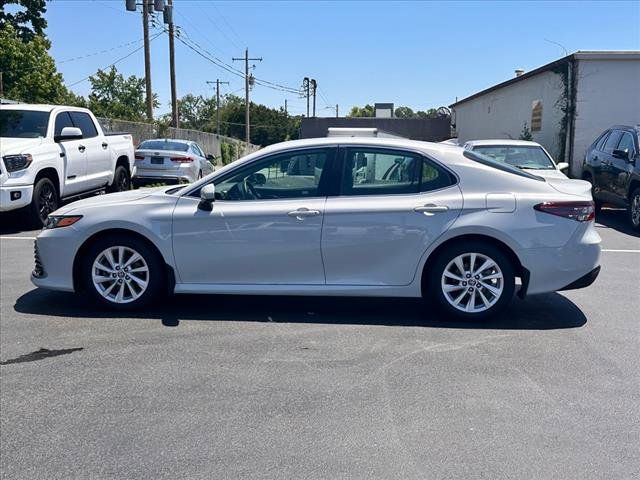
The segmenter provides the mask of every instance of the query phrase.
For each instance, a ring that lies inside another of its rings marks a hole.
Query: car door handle
[[[78,149],[80,152],[84,152],[86,148],[84,145],[80,145],[79,144]]]
[[[415,207],[414,210],[415,212],[427,214],[427,215],[435,213],[445,212],[449,210],[449,207],[444,205],[426,204],[426,205]]]
[[[287,213],[288,216],[291,217],[297,218],[298,220],[302,220],[307,217],[317,216],[320,215],[320,211],[316,210],[310,210],[306,208],[299,208],[299,209]]]
[[[108,145],[105,141],[103,144],[102,142],[102,147],[103,149],[107,149]]]

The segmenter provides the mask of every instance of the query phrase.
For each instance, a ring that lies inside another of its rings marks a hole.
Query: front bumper
[[[31,281],[35,286],[54,290],[70,292],[74,292],[73,275],[73,268],[75,256],[80,246],[78,231],[71,227],[65,227],[60,229],[44,230],[38,235],[34,245],[35,267],[30,277]]]
[[[18,209],[27,206],[31,203],[33,192],[33,185],[24,185],[10,186],[4,185],[0,187],[0,212],[9,211]]]

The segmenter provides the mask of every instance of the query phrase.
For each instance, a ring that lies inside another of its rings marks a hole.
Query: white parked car
[[[466,142],[463,148],[474,151],[481,154],[492,158],[493,160],[504,163],[517,168],[527,170],[536,175],[548,178],[557,178],[564,179],[568,178],[563,172],[568,171],[569,165],[567,162],[556,163],[551,156],[540,144],[530,141],[503,139],[496,140],[477,140]]]
[[[458,147],[399,139],[361,138],[328,138],[293,141],[270,146],[224,167],[194,184],[135,191],[79,201],[54,212],[36,241],[36,266],[31,279],[36,286],[58,290],[82,292],[94,301],[117,309],[143,306],[167,291],[182,293],[326,295],[410,297],[426,296],[450,314],[474,319],[496,313],[510,303],[518,282],[519,296],[583,287],[592,283],[599,271],[600,239],[594,228],[594,210],[589,183],[580,180],[551,183],[540,177]]]
[[[165,139],[152,139],[144,141],[138,146],[135,152],[136,166],[136,174],[132,182],[137,185],[149,182],[164,182],[191,183],[213,172],[214,168],[213,162],[215,161],[213,155],[206,155],[196,142],[184,140],[163,138]]]
[[[62,200],[105,189],[109,192],[128,190],[130,186],[130,177],[133,172],[134,152],[131,135],[118,133],[105,134],[92,113],[87,109],[63,106],[18,104],[0,105],[0,212],[25,208],[31,222],[36,227],[40,228],[49,214],[60,206]]]

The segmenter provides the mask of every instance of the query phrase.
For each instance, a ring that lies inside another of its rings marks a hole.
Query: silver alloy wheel
[[[637,228],[640,224],[640,195],[635,195],[632,200],[631,207],[631,218],[632,224]]]
[[[146,260],[132,248],[124,246],[112,246],[101,252],[96,258],[92,267],[92,278],[94,287],[100,295],[111,302],[120,304],[129,303],[137,299],[144,294],[148,286],[149,280],[149,270]]]
[[[504,288],[504,279],[502,271],[496,262],[486,255],[478,253],[464,253],[456,257],[445,267],[441,280],[441,287],[445,298],[455,309],[469,313],[477,313],[485,311],[493,306],[501,298]]]

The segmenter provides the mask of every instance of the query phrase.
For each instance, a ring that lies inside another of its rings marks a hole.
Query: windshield
[[[555,167],[551,160],[541,147],[535,146],[498,146],[493,145],[489,146],[474,146],[472,151],[477,152],[494,160],[508,165],[523,169],[534,169],[553,170]]]
[[[0,110],[0,137],[21,138],[34,138],[45,137],[47,130],[50,114],[50,112],[40,111],[18,110]]]
[[[185,152],[189,149],[189,144],[181,142],[177,142],[169,140],[150,140],[142,142],[137,149],[155,150],[176,151],[181,151]]]

